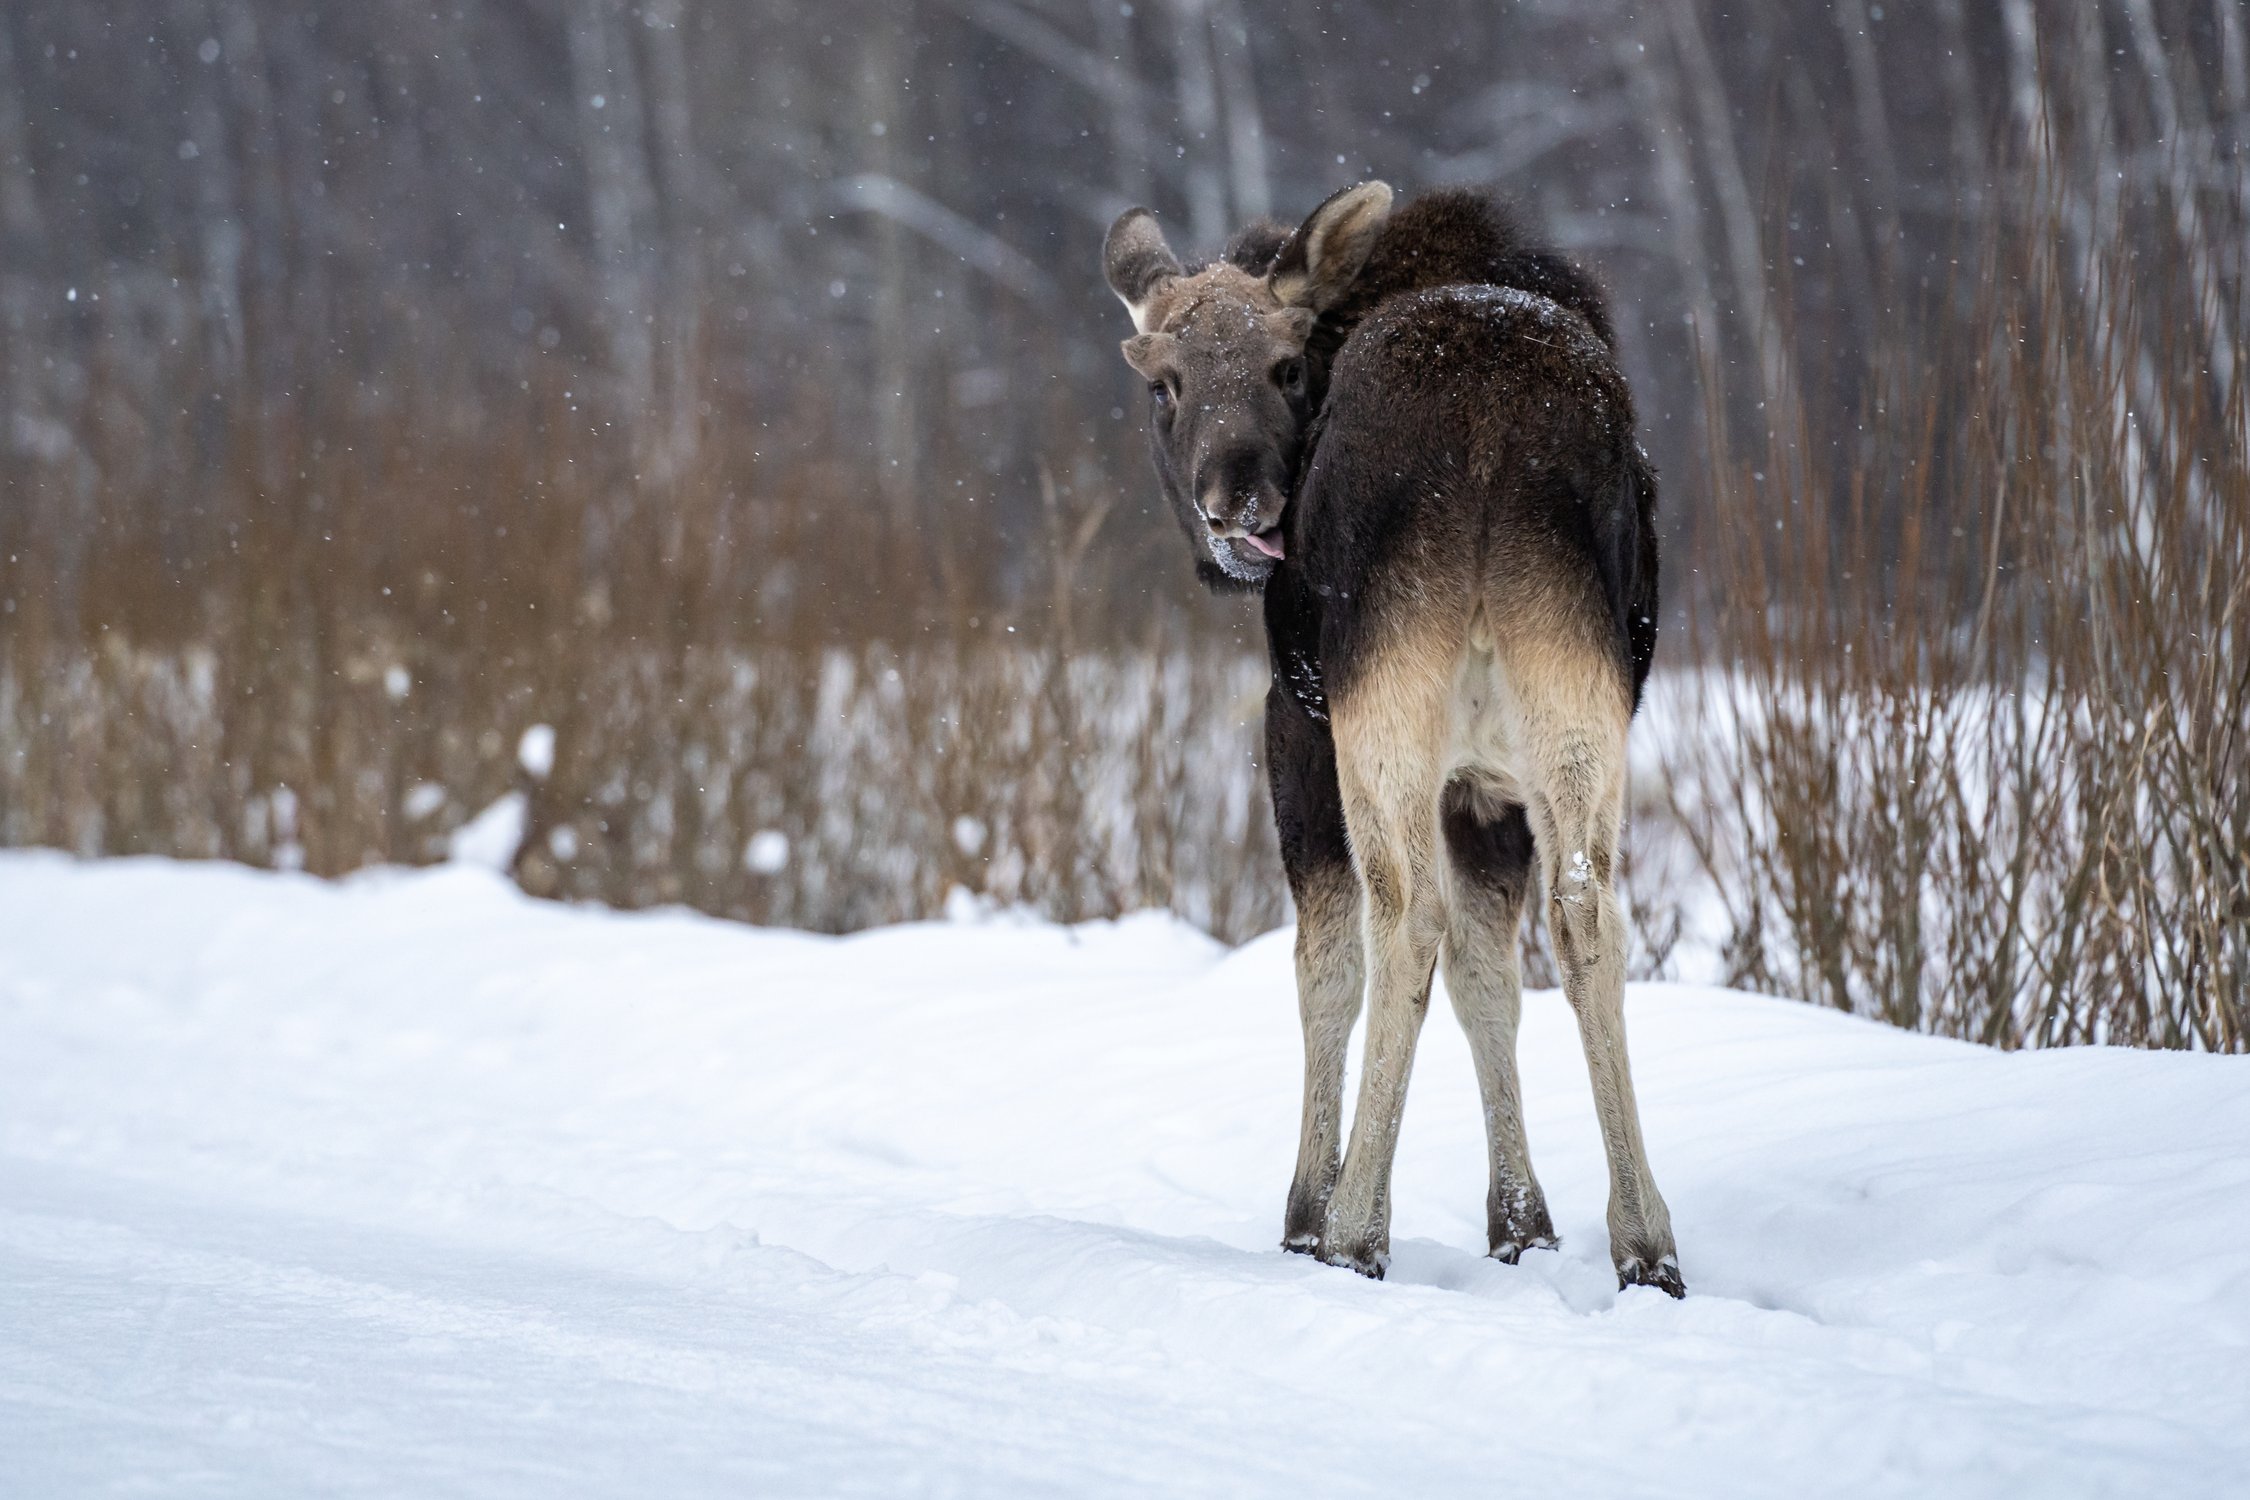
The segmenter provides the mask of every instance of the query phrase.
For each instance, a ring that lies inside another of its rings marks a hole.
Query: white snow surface
[[[337,884],[218,865],[0,855],[0,1494],[282,1496],[2241,1495],[2250,1469],[2250,1066],[2238,1059],[2089,1049],[2013,1055],[1902,1033],[1779,1000],[1686,986],[1635,986],[1628,1012],[1646,1134],[1677,1227],[1688,1300],[1614,1290],[1604,1227],[1605,1174],[1571,1015],[1555,993],[1528,996],[1522,1048],[1532,1148],[1564,1242],[1508,1268],[1483,1257],[1484,1150],[1468,1055],[1441,999],[1425,1032],[1397,1166],[1391,1277],[1377,1284],[1276,1249],[1297,1118],[1299,1055],[1287,934],[1229,951],[1158,915],[1067,929],[1002,918],[826,938],[667,913],[624,915],[533,902],[473,865],[371,873]]]

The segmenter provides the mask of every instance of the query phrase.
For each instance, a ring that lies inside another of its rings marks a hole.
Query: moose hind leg
[[[1611,884],[1621,819],[1625,763],[1622,715],[1611,733],[1582,722],[1549,735],[1532,813],[1547,894],[1549,923],[1570,1004],[1577,1018],[1609,1166],[1611,1249],[1620,1285],[1649,1284],[1677,1297],[1685,1294],[1669,1214],[1649,1168],[1630,1075],[1623,1015],[1624,927]]]
[[[1443,954],[1443,974],[1457,1017],[1467,1037],[1479,1083],[1489,1149],[1488,1244],[1492,1257],[1513,1265],[1525,1249],[1551,1247],[1556,1241],[1546,1201],[1532,1169],[1524,1128],[1516,1052],[1521,996],[1519,949],[1522,906],[1530,880],[1535,845],[1524,808],[1480,799],[1475,787],[1458,779],[1447,787],[1441,816],[1452,877]]]

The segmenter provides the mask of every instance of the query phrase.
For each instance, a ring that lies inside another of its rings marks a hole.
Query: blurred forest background
[[[512,794],[503,858],[532,892],[842,930],[978,899],[1074,918],[1163,903],[1234,939],[1287,919],[1254,748],[1263,669],[1252,611],[1198,596],[1142,456],[1143,395],[1114,350],[1126,327],[1096,265],[1103,227],[1136,201],[1206,248],[1253,216],[1293,218],[1346,182],[1493,184],[1608,283],[1664,494],[1669,606],[1628,876],[1642,972],[1700,959],[1735,982],[1993,1042],[2250,1045],[2250,525],[2243,304],[2250,152],[2250,8],[2240,0],[1522,0],[880,0],[478,0],[474,3],[10,0],[0,36],[0,843],[230,858],[323,872],[442,858],[472,816]]]

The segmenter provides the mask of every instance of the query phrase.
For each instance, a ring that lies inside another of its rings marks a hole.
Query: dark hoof
[[[1684,1299],[1685,1288],[1675,1255],[1667,1254],[1652,1262],[1630,1257],[1617,1266],[1620,1290],[1637,1285],[1653,1287],[1676,1299]]]
[[[1330,1186],[1324,1183],[1309,1185],[1293,1183],[1285,1207],[1283,1249],[1294,1253],[1315,1254],[1326,1223]]]
[[[1513,1239],[1503,1239],[1494,1243],[1488,1253],[1490,1257],[1504,1264],[1515,1265],[1519,1263],[1521,1254],[1526,1250],[1555,1248],[1559,1242],[1557,1238],[1551,1235],[1529,1237],[1521,1241]]]
[[[1508,1185],[1496,1186],[1488,1196],[1488,1255],[1507,1264],[1516,1264],[1523,1249],[1553,1248],[1559,1242],[1543,1196],[1535,1187]]]
[[[1323,1244],[1313,1252],[1326,1264],[1349,1269],[1364,1277],[1379,1281],[1384,1279],[1388,1262],[1387,1251],[1372,1250],[1364,1247],[1352,1248]]]

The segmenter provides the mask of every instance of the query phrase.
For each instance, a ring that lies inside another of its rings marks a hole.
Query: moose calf
[[[1437,961],[1472,1047],[1489,1134],[1489,1252],[1505,1262],[1556,1237],[1525,1143],[1515,1058],[1520,913],[1537,857],[1558,957],[1590,1070],[1610,1172],[1609,1230],[1619,1281],[1683,1293],[1668,1211],[1646,1164],[1623,1032],[1624,931],[1611,886],[1626,780],[1626,738],[1654,646],[1657,576],[1654,472],[1635,440],[1635,414],[1597,290],[1566,261],[1524,245],[1495,205],[1471,192],[1434,192],[1392,211],[1392,190],[1374,181],[1335,194],[1292,232],[1257,224],[1210,264],[1183,267],[1144,208],[1120,216],[1105,242],[1105,276],[1134,319],[1124,357],[1149,386],[1151,451],[1160,483],[1213,587],[1261,589],[1274,679],[1265,708],[1268,763],[1281,846],[1299,916],[1296,963],[1305,1045],[1304,1118],[1283,1243],[1379,1278],[1388,1263],[1389,1183],[1405,1091]],[[1364,995],[1370,1012],[1364,1067],[1348,1145],[1339,1154],[1344,1056]]]

